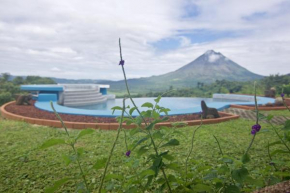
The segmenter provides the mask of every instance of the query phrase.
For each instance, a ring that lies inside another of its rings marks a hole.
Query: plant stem
[[[64,128],[68,137],[70,137],[69,133],[68,132],[67,128],[63,121],[55,109],[52,101],[50,101],[50,104],[52,109],[54,113],[61,123],[63,128]]]
[[[122,66],[121,64],[124,78],[127,91],[130,99],[132,103],[138,112],[138,113],[141,117],[146,126],[147,126],[147,122],[146,121],[139,110],[132,98],[130,92],[127,81],[126,74],[124,68],[123,64]],[[121,44],[121,40],[119,37],[119,43],[120,53],[120,57],[121,61],[123,60],[122,55]]]
[[[290,110],[288,106],[285,102],[284,96],[283,98],[282,96],[282,101],[284,106],[286,107],[289,112]]]
[[[81,166],[80,163],[77,153],[76,148],[75,150],[74,144],[71,144],[71,145],[73,149],[77,159],[76,159],[80,170],[81,172],[82,177],[84,181],[87,191],[89,192],[89,190],[86,178],[85,179],[85,175]]]
[[[218,145],[221,155],[223,155],[223,151],[222,150],[219,142],[215,135],[212,136],[215,138],[215,139]]]
[[[123,73],[126,86],[127,91],[130,99],[132,103],[136,109],[138,113],[142,119],[146,126],[147,127],[148,125],[146,121],[142,115],[140,111],[136,105],[134,101],[131,96],[128,85],[126,75],[124,68],[124,67],[122,64],[122,69]],[[148,133],[149,135],[153,146],[157,157],[159,156],[159,154],[156,146],[151,133],[148,129]],[[162,172],[165,179],[170,192],[172,192],[170,185],[165,173],[164,169],[161,167]],[[123,60],[122,56],[121,45],[121,39],[119,38],[120,57],[121,61]],[[124,109],[125,111],[125,106]],[[124,112],[123,113],[124,115]]]
[[[74,143],[71,143],[70,145],[72,148],[76,157],[76,158],[78,165],[79,168],[84,182],[87,190],[89,193],[89,190],[88,185],[86,180],[85,175],[79,161],[78,155],[76,150],[74,146]],[[68,132],[67,128],[62,119],[55,109],[53,105],[53,103],[54,102],[50,101],[51,108],[53,109],[54,113],[61,123],[66,132],[67,136],[70,137],[69,133]]]
[[[255,133],[246,151],[244,155],[246,155],[250,149],[254,141],[256,135]]]
[[[268,142],[267,150],[270,161],[271,162],[272,162],[272,158],[270,154],[270,150],[269,141]],[[275,165],[275,162],[273,166],[274,167],[277,172],[277,169]]]
[[[191,154],[193,150],[193,147],[194,143],[193,145],[195,134],[200,127],[202,126],[203,122],[202,115],[201,117],[201,122],[199,126],[194,130],[191,141],[191,148],[188,155],[186,159],[185,170],[186,184],[187,182],[187,173],[188,161]]]
[[[254,96],[255,104],[256,118],[256,125],[258,125],[259,118],[259,114],[257,102],[256,89],[256,82],[254,82]],[[253,143],[256,136],[256,133],[255,133],[246,151],[244,155],[246,155],[249,151]]]
[[[104,172],[102,177],[101,182],[99,189],[99,193],[101,193],[103,184],[104,182],[104,178],[105,178],[109,163],[110,163],[111,158],[113,154],[114,149],[116,145],[117,141],[118,140],[122,125],[124,115],[125,107],[125,100],[126,100],[124,97],[123,102],[123,108],[121,118],[118,129],[117,135],[114,142],[110,152],[109,157],[106,164]]]
[[[272,123],[268,121],[268,122],[272,127],[274,131],[280,140],[287,149],[289,152],[290,154],[290,149],[283,139],[279,134],[278,132]]]

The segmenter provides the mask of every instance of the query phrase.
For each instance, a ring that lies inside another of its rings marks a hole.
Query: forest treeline
[[[206,84],[202,82],[199,82],[191,88],[175,88],[171,85],[166,91],[158,92],[149,92],[142,94],[134,94],[133,97],[156,97],[163,94],[163,97],[212,97],[212,94],[217,93],[225,93],[248,94],[254,94],[254,81],[243,82],[239,82],[224,80],[217,80],[211,84]],[[56,84],[56,82],[50,78],[46,78],[37,76],[28,76],[25,78],[18,76],[12,79],[9,73],[3,73],[0,78],[0,105],[16,99],[13,97],[17,94],[26,93],[20,90],[20,85],[27,84]],[[277,74],[275,75],[271,75],[257,81],[257,95],[264,95],[265,90],[268,90],[272,88],[276,88],[276,94],[277,96],[283,93],[289,96],[290,94],[290,75],[281,75]],[[125,97],[127,95],[119,95],[118,98]]]

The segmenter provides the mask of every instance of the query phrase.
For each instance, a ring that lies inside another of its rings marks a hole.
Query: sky
[[[189,63],[208,50],[215,50],[247,69],[257,74],[264,75],[290,73],[290,0],[284,0],[162,0],[107,0],[103,1],[91,0],[82,1],[78,0],[0,0],[0,73],[8,72],[13,75],[35,75],[49,77],[76,79],[94,79],[121,80],[123,76],[119,63],[120,59],[118,39],[121,38],[123,58],[125,62],[125,68],[128,78],[137,78],[158,75],[173,71]]]

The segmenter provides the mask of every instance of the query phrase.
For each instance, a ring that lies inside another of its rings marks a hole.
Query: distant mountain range
[[[242,67],[233,61],[229,59],[220,53],[212,50],[209,50],[190,63],[180,68],[175,71],[167,73],[162,75],[143,78],[128,79],[128,83],[132,91],[142,91],[146,92],[151,91],[156,91],[167,90],[171,85],[175,88],[183,87],[196,87],[198,82],[206,84],[212,83],[217,80],[221,80],[223,79],[233,81],[247,81],[259,79],[263,78],[263,76],[253,73]],[[72,79],[63,79],[50,77],[56,82],[59,83],[90,84],[89,83],[105,84],[109,84],[111,88],[109,89],[112,91],[124,91],[125,87],[124,80],[120,81],[99,80],[85,79],[74,80]]]

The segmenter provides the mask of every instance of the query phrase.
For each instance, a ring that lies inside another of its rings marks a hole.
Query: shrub
[[[8,92],[3,92],[5,93],[0,93],[0,106],[8,102],[13,100],[12,95]]]

